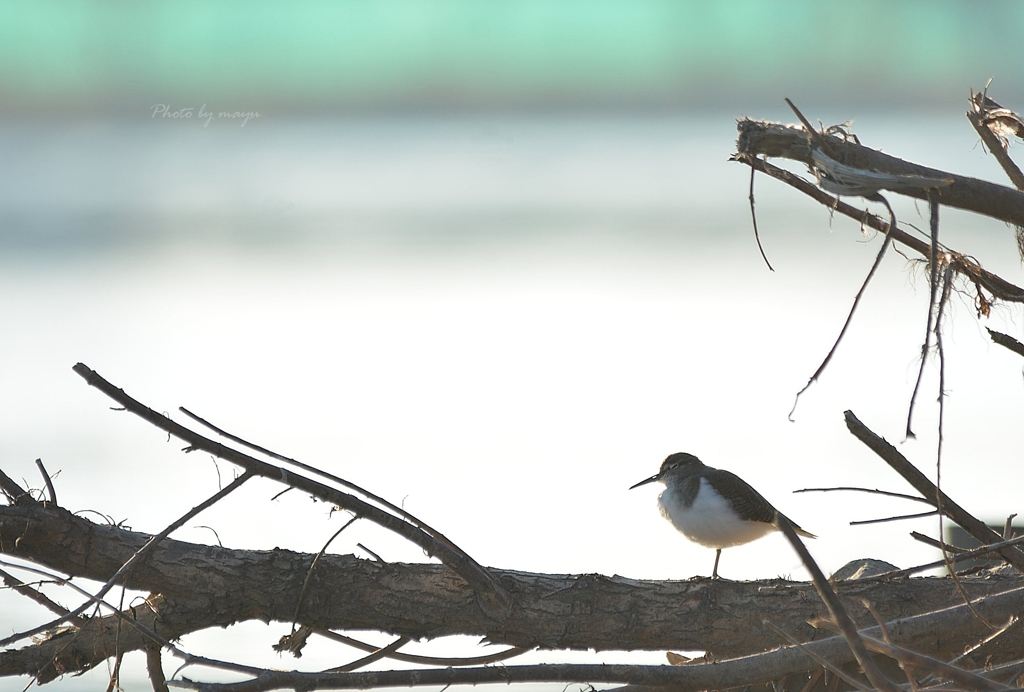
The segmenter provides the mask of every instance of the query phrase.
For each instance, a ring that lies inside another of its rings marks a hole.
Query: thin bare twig
[[[921,518],[938,515],[940,511],[936,509],[931,511],[897,516],[866,520],[854,520],[849,522],[850,526],[861,525],[865,525],[883,523]]]
[[[299,619],[299,614],[306,595],[313,572],[318,563],[332,542],[347,528],[359,518],[358,515],[352,517],[329,538],[322,548],[313,559],[308,570],[298,597],[292,624],[292,633],[294,633]]]
[[[938,290],[938,264],[939,250],[938,231],[939,227],[938,218],[938,197],[934,190],[928,190],[928,196],[930,215],[930,225],[931,235],[929,265],[930,276],[929,281],[930,292],[926,324],[925,340],[921,347],[920,366],[913,390],[908,409],[905,437],[909,439],[916,438],[911,425],[915,401],[923,376],[924,370],[928,357],[931,336],[933,332],[933,322],[936,318],[936,298]]]
[[[917,502],[932,504],[920,497],[902,493],[858,487],[844,486],[839,487],[819,488],[806,488],[793,491],[794,493],[817,492],[850,491],[857,492],[861,492],[899,498]]]
[[[867,287],[878,268],[893,238],[892,229],[896,228],[896,218],[891,207],[884,197],[877,193],[866,198],[873,201],[878,201],[884,204],[890,213],[890,223],[883,242],[869,271],[855,297],[847,317],[832,347],[816,370],[812,375],[805,386],[796,394],[792,408],[788,415],[789,420],[793,422],[793,416],[801,396],[818,378],[827,366],[837,349],[852,321],[854,314]]]
[[[926,535],[913,530],[910,534],[913,539],[957,556],[957,559],[969,551],[960,547],[951,545]],[[947,563],[943,562],[940,564],[944,565]]]
[[[770,271],[775,271],[768,259],[763,248],[760,238],[756,218],[755,207],[754,184],[755,172],[752,167],[751,171],[749,191],[748,197],[752,219],[753,228],[756,242],[761,255]]]
[[[409,642],[409,638],[402,636],[386,646],[378,649],[364,657],[345,665],[325,670],[323,672],[328,673],[347,672],[357,670],[366,666],[378,660],[392,655],[402,646]]]
[[[472,657],[435,657],[396,652],[388,653],[387,657],[396,660],[411,663],[435,666],[451,666],[455,667],[491,664],[518,656],[531,650],[526,648],[514,647],[496,653]],[[320,630],[314,629],[313,632],[321,636],[367,652],[373,652],[377,650],[375,646],[329,630]]]
[[[939,415],[937,429],[936,466],[936,489],[941,491],[942,454],[944,439],[945,387],[945,354],[942,339],[941,324],[945,306],[949,298],[952,280],[952,270],[947,266],[944,272],[944,279],[935,321],[935,336],[939,359],[939,378],[938,397]],[[945,532],[944,525],[944,517],[942,511],[942,495],[940,491],[936,496],[937,508],[939,512],[939,536],[943,543],[943,557],[948,560],[944,539]],[[965,602],[969,602],[969,598],[950,561],[947,568],[957,588]],[[978,617],[989,624],[979,613]],[[997,626],[990,625],[994,630]]]

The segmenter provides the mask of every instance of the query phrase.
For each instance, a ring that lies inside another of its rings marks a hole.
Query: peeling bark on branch
[[[918,165],[835,136],[824,134],[820,135],[831,148],[842,156],[842,163],[851,167],[893,175],[912,175],[937,178],[953,178],[953,184],[938,189],[939,203],[992,217],[1019,226],[1024,226],[1024,192],[993,183]],[[807,140],[807,133],[801,128],[747,119],[738,121],[737,153],[751,156],[786,158],[813,165],[812,152]],[[900,193],[926,201],[927,195],[924,190],[907,190]]]

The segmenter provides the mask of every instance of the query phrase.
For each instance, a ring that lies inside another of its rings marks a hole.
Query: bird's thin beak
[[[660,473],[652,476],[630,487],[629,489],[634,489],[643,485],[659,480],[660,477]]]

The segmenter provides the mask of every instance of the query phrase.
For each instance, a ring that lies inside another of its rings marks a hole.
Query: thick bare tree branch
[[[826,613],[809,584],[785,582],[644,581],[596,575],[550,575],[493,569],[515,598],[516,606],[500,621],[492,620],[476,607],[474,592],[459,576],[438,564],[382,564],[348,555],[325,555],[313,575],[299,622],[317,629],[372,630],[419,639],[458,634],[478,635],[490,642],[529,648],[579,649],[709,649],[720,658],[756,652],[779,645],[778,637],[762,621],[767,612],[778,622],[804,623]],[[284,550],[248,551],[165,540],[128,575],[127,587],[155,594],[131,610],[131,616],[169,640],[192,631],[247,620],[290,622],[313,556]],[[29,507],[0,507],[0,550],[70,575],[100,580],[116,571],[150,536],[115,527],[98,525],[61,509],[37,505]],[[886,620],[897,620],[947,608],[960,602],[955,586],[947,579],[902,579],[891,582],[834,584],[855,621],[871,622],[862,600],[867,599]],[[95,618],[76,634],[69,630],[28,648],[0,653],[0,674],[36,674],[57,657],[51,672],[89,667],[106,659],[117,626],[114,616]],[[951,657],[979,638],[981,631],[969,622],[965,630],[952,629],[939,641],[928,630],[899,640],[926,655]],[[1024,579],[1014,575],[961,578],[972,598],[1024,587]],[[997,661],[1016,654],[1024,644],[1024,633],[1015,633],[989,653]],[[125,626],[120,633],[121,651],[145,649],[147,637]],[[804,640],[813,639],[815,630],[805,623],[793,629]]]
[[[842,157],[842,163],[850,167],[895,176],[917,176],[953,180],[952,184],[938,189],[938,197],[941,204],[966,210],[994,218],[1019,226],[1024,226],[1024,192],[993,183],[915,164],[831,134],[821,133],[820,137],[826,142],[830,150]],[[809,166],[814,165],[811,147],[808,143],[808,133],[802,128],[742,118],[738,123],[737,153],[753,157],[779,157],[803,162]],[[900,190],[901,194],[924,200],[928,197],[926,190]]]

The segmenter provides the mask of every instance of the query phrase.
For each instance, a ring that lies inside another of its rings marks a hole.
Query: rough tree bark
[[[299,609],[299,623],[320,630],[373,630],[420,640],[455,634],[474,634],[496,644],[557,649],[707,650],[718,660],[772,649],[782,643],[766,620],[806,642],[822,635],[806,623],[823,618],[826,612],[809,584],[783,581],[733,582],[704,579],[662,582],[593,575],[550,575],[492,569],[514,598],[516,605],[500,618],[491,617],[481,608],[473,588],[449,569],[439,564],[385,564],[348,555],[326,556],[319,561]],[[133,606],[129,615],[170,641],[192,631],[249,620],[291,622],[314,556],[285,550],[245,551],[164,539],[147,560],[125,576],[125,587],[151,593],[145,605]],[[35,503],[0,508],[0,551],[29,559],[65,574],[104,581],[149,540],[148,535],[93,523],[57,507]],[[149,640],[142,632],[121,626],[113,615],[94,619],[79,633],[63,632],[30,647],[0,653],[0,675],[31,674],[45,682],[60,673],[86,669],[107,659],[118,637],[118,651],[142,650]],[[951,578],[896,578],[835,583],[852,617],[864,626],[874,622],[866,604],[888,622],[959,605],[963,601]],[[982,622],[936,637],[932,628],[903,633],[893,624],[893,641],[935,657],[954,657],[986,631]],[[1024,579],[1016,571],[960,578],[972,599],[1020,589],[1019,602],[1024,605]],[[990,663],[1015,659],[1024,643],[1024,632],[1015,629],[982,652]]]

